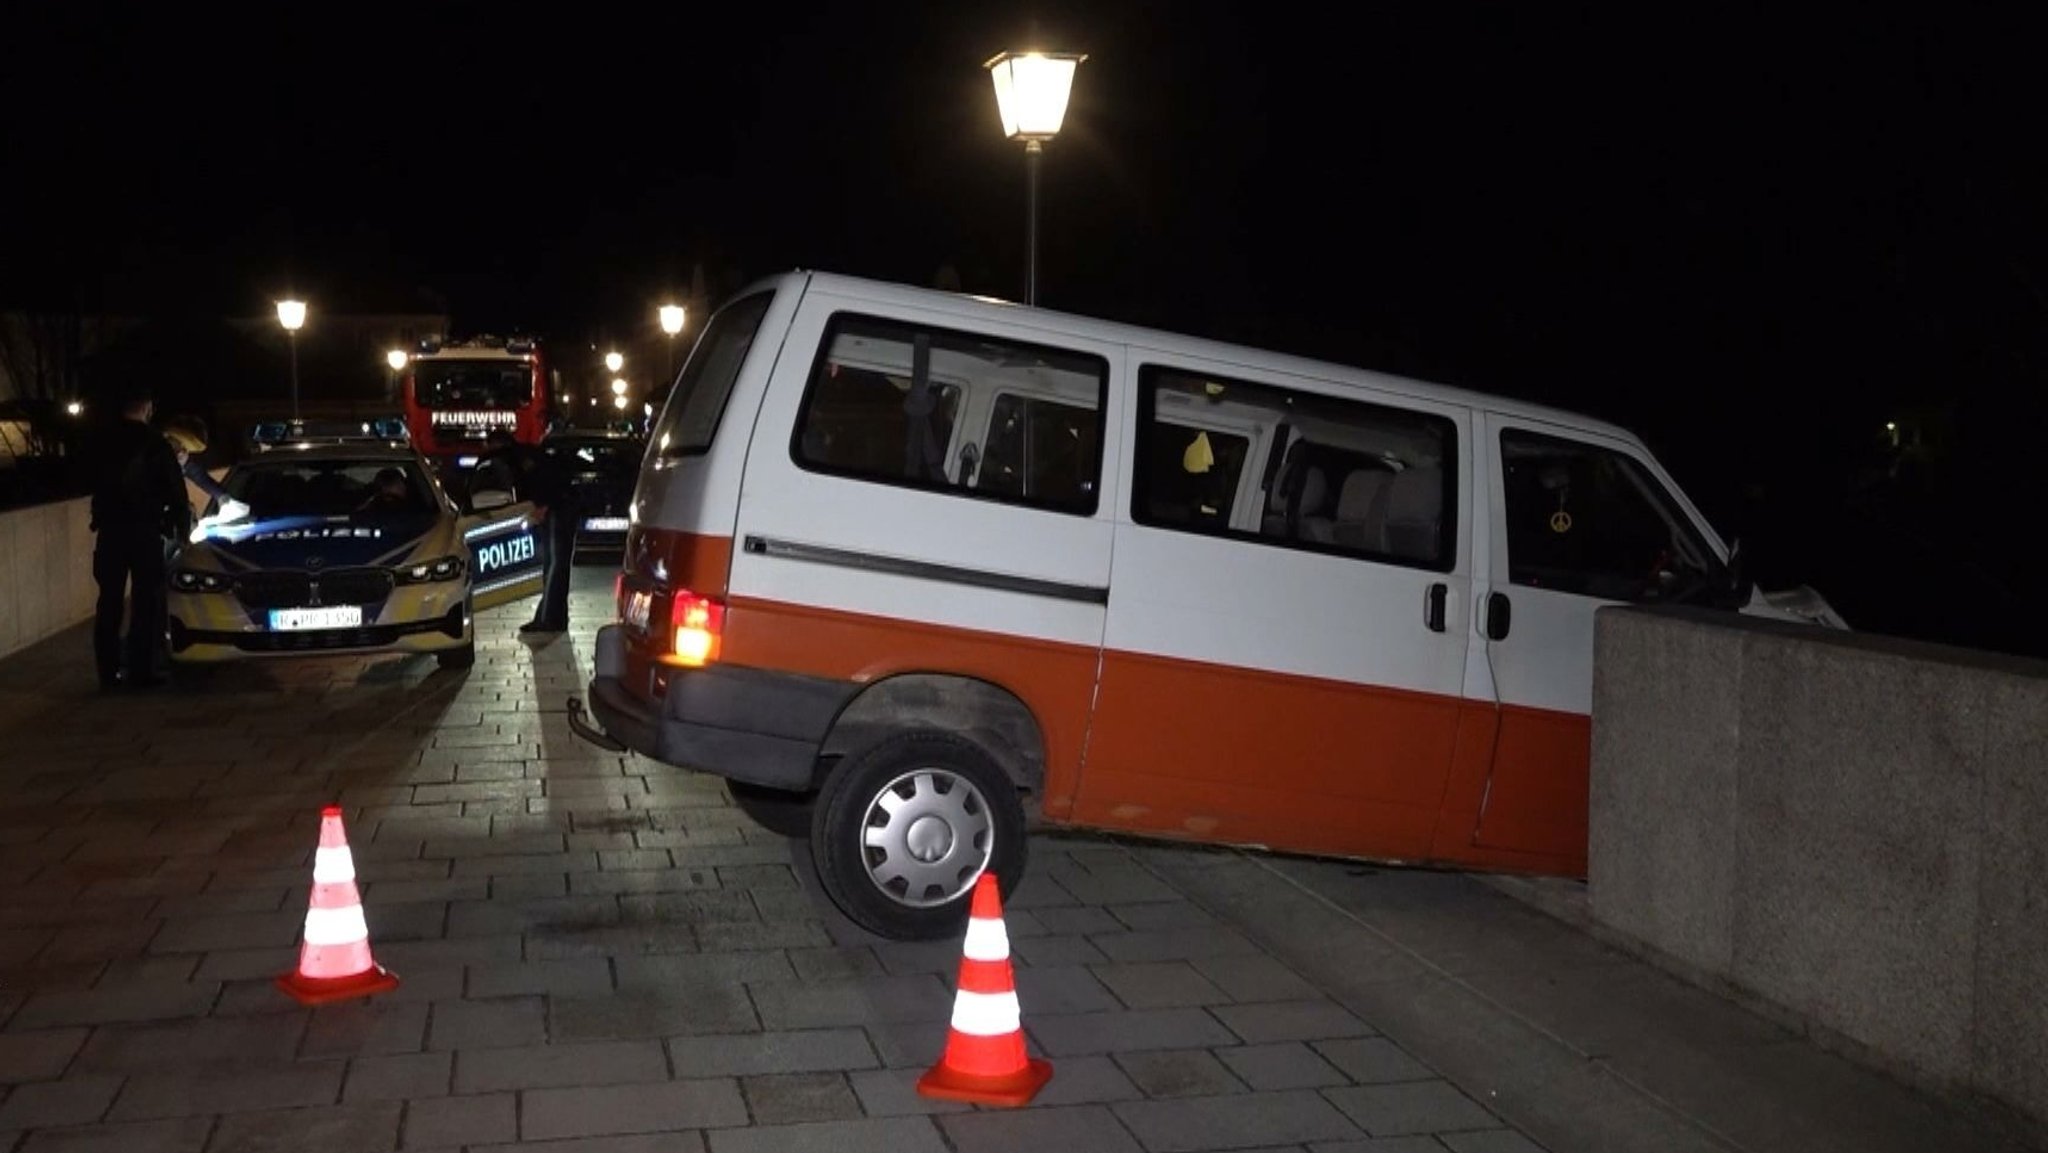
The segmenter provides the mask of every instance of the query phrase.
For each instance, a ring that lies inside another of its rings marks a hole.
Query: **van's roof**
[[[799,269],[754,281],[735,296],[771,286],[791,288],[806,280],[817,291],[864,297],[946,312],[967,319],[1000,319],[1006,323],[1054,328],[1104,342],[1165,351],[1171,348],[1223,363],[1375,389],[1416,398],[1469,406],[1530,420],[1577,427],[1641,446],[1641,439],[1629,430],[1582,413],[1346,365],[1015,303],[1005,300],[839,274]]]

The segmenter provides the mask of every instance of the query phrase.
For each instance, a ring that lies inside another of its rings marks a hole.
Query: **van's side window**
[[[811,377],[793,436],[792,458],[807,470],[1092,515],[1097,501],[1108,365],[1102,358],[994,338],[870,317],[834,316]]]
[[[1093,407],[1003,392],[995,397],[975,484],[979,491],[1028,498],[1064,506],[1080,502],[1092,491],[1097,473],[1098,412]]]
[[[1703,579],[1719,564],[1701,537],[1651,473],[1625,454],[1592,444],[1510,428],[1500,433],[1510,582],[1514,584],[1628,602],[1658,599],[1688,581]]]
[[[1145,462],[1139,490],[1145,494],[1145,513],[1163,525],[1228,530],[1251,442],[1249,436],[1188,424],[1155,419],[1141,429],[1140,459]]]
[[[1139,430],[1132,515],[1139,524],[1236,537],[1273,545],[1339,553],[1448,571],[1456,561],[1456,429],[1450,420],[1431,414],[1148,364],[1139,373]]]

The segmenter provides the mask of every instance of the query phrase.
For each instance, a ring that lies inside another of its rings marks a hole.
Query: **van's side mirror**
[[[962,486],[972,485],[980,462],[980,451],[974,442],[968,441],[962,445],[959,455],[960,466],[958,483]]]
[[[487,488],[471,491],[469,498],[470,509],[474,512],[486,512],[509,506],[515,502],[515,495],[509,491]]]

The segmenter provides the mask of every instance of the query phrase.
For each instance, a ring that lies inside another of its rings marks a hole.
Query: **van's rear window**
[[[719,311],[696,344],[668,400],[652,438],[656,452],[669,457],[702,453],[711,445],[737,377],[773,296],[773,291],[765,291],[736,301]]]

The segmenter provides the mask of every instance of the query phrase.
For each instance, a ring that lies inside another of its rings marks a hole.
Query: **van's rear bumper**
[[[603,746],[606,738],[657,761],[770,788],[804,792],[813,788],[819,748],[836,716],[858,687],[847,682],[720,665],[670,672],[665,696],[649,700],[632,694],[625,685],[624,637],[616,623],[599,628],[594,676],[589,683],[589,712],[602,731],[589,734],[574,724],[581,704],[571,701],[572,725],[586,738]]]

